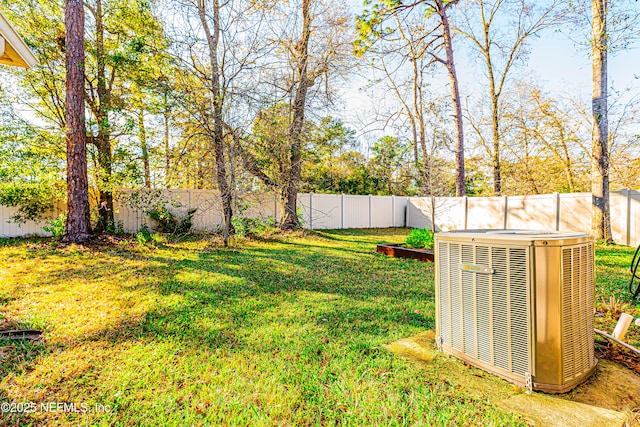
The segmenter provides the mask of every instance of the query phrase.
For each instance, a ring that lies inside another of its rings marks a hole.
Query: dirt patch
[[[635,409],[640,409],[640,376],[636,375],[633,371],[617,363],[607,360],[600,360],[597,366],[596,372],[583,384],[570,392],[559,396],[560,398],[583,403],[617,411],[631,411]]]

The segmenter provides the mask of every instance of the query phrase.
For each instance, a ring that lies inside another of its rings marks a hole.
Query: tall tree
[[[150,57],[156,58],[165,56],[163,50],[166,46],[159,22],[152,13],[152,2],[142,2],[131,0],[89,0],[85,2],[85,88],[88,170],[99,190],[101,200],[106,201],[109,209],[100,211],[102,217],[99,225],[106,225],[113,221],[112,190],[118,186],[138,184],[141,175],[133,155],[117,143],[137,133],[134,127],[129,125],[126,111],[131,110],[131,83],[140,75],[140,64]],[[65,33],[62,23],[64,1],[38,2],[27,0],[0,0],[4,4],[8,4],[16,24],[29,31],[40,65],[21,80],[25,90],[24,99],[36,113],[39,120],[63,133],[66,126],[64,116],[65,107],[64,92]]]
[[[297,197],[301,182],[301,173],[305,150],[308,142],[306,129],[309,106],[314,105],[320,109],[331,103],[336,78],[347,71],[352,57],[348,21],[345,8],[324,0],[298,0],[291,2],[279,2],[270,12],[270,30],[273,35],[272,44],[277,48],[272,52],[266,74],[271,75],[262,90],[273,95],[263,95],[263,108],[258,113],[255,123],[261,124],[261,118],[270,114],[283,120],[283,128],[287,136],[274,138],[270,135],[261,135],[263,142],[283,140],[284,144],[274,147],[274,151],[282,149],[282,157],[276,160],[272,155],[267,163],[259,162],[260,153],[249,144],[244,144],[244,167],[256,177],[279,192],[283,211],[280,227],[285,231],[300,227],[297,212]],[[276,163],[280,165],[276,174],[272,166]],[[246,138],[249,142],[255,138]]]
[[[383,195],[403,195],[410,186],[411,176],[408,169],[409,163],[409,155],[411,148],[406,142],[399,141],[398,138],[390,136],[383,136],[373,145],[371,149],[373,156],[370,162],[370,166],[372,177],[376,181],[377,187],[377,193]]]
[[[592,142],[592,197],[593,201],[592,218],[592,231],[596,240],[603,240],[609,243],[613,241],[611,231],[609,197],[609,162],[608,139],[608,110],[607,106],[608,84],[607,56],[608,52],[607,14],[609,0],[592,0],[592,109],[593,119]]]
[[[576,41],[584,43],[585,38],[589,40],[592,66],[591,133],[592,146],[590,151],[591,163],[592,207],[592,232],[595,238],[607,242],[612,242],[609,199],[610,147],[615,144],[615,133],[610,133],[609,120],[608,53],[626,48],[640,37],[640,13],[638,13],[638,2],[634,0],[593,0],[589,3],[585,2],[568,1],[568,15],[576,21],[577,25],[568,27],[571,32],[569,37],[573,38],[574,32],[579,34],[584,38]],[[580,30],[590,29],[588,36]]]
[[[219,62],[219,55],[221,30],[220,17],[220,0],[212,0],[211,11],[204,0],[197,0],[198,14],[207,41],[209,65],[208,89],[211,97],[211,114],[213,121],[210,140],[215,159],[215,175],[218,188],[221,193],[223,212],[223,238],[225,247],[229,245],[229,237],[233,232],[232,220],[233,212],[233,200],[231,184],[228,179],[227,162],[225,158],[223,110],[225,94],[221,79],[221,68]]]
[[[309,74],[308,66],[309,60],[309,44],[311,33],[312,18],[310,10],[310,0],[302,0],[301,8],[302,20],[302,25],[300,37],[295,46],[293,53],[295,64],[295,71],[296,87],[292,108],[292,118],[288,131],[290,143],[289,166],[288,179],[282,191],[282,196],[284,210],[281,225],[281,229],[288,230],[299,228],[300,224],[297,214],[297,196],[300,183],[302,164],[302,136],[304,123],[308,89],[313,83],[313,79]]]
[[[131,82],[139,78],[141,66],[148,62],[147,57],[162,56],[164,35],[157,19],[153,16],[150,3],[146,2],[132,2],[128,0],[90,0],[84,3],[90,14],[92,32],[90,54],[87,62],[91,72],[86,81],[86,86],[88,106],[94,121],[89,133],[89,140],[95,148],[97,163],[96,178],[101,203],[106,203],[107,209],[99,210],[102,227],[113,223],[113,189],[120,184],[114,174],[115,161],[114,156],[115,139],[118,135],[118,119],[122,119],[121,114],[128,98]]]
[[[65,113],[67,144],[67,218],[63,241],[71,243],[83,243],[89,240],[91,235],[86,152],[86,142],[84,100],[85,63],[84,46],[84,9],[82,0],[65,0],[65,22],[66,34],[65,38],[66,54],[66,96]]]
[[[540,10],[534,2],[527,0],[467,0],[467,6],[465,10],[466,23],[458,30],[468,38],[477,49],[485,64],[488,83],[491,120],[491,160],[492,164],[494,193],[499,196],[502,190],[501,185],[501,151],[502,147],[500,123],[501,113],[501,97],[504,92],[509,73],[515,64],[526,55],[526,42],[541,31],[557,22],[557,17],[554,13],[559,4],[559,0],[553,0]]]
[[[427,194],[431,194],[432,189],[429,185],[430,178],[427,174],[431,167],[428,163],[430,157],[427,153],[427,115],[425,111],[429,93],[426,89],[426,74],[433,64],[431,58],[424,55],[423,51],[429,41],[424,39],[423,16],[406,19],[402,19],[395,14],[395,26],[398,37],[392,38],[387,36],[384,43],[369,49],[367,55],[372,57],[371,66],[377,71],[382,73],[385,78],[375,82],[379,91],[381,83],[387,86],[383,90],[387,90],[394,94],[401,107],[401,112],[397,110],[397,105],[391,105],[386,122],[400,120],[399,128],[407,127],[405,119],[409,122],[413,149],[413,157],[417,180]]]
[[[586,159],[588,155],[590,128],[585,132],[584,121],[569,102],[561,97],[553,97],[547,93],[535,81],[520,80],[511,85],[503,95],[501,118],[501,139],[510,142],[503,147],[501,177],[503,194],[544,194],[554,192],[576,192],[585,191],[590,185],[588,178],[589,163]],[[471,124],[478,125],[476,121],[470,120]],[[490,159],[491,152],[487,148],[487,153]],[[484,131],[478,134],[491,135]],[[491,144],[482,144],[485,149]]]
[[[387,27],[383,27],[389,18],[407,11],[411,11],[420,5],[426,8],[425,16],[429,18],[436,17],[435,25],[425,30],[424,37],[427,42],[421,53],[429,56],[435,61],[445,66],[449,78],[456,138],[456,195],[465,196],[464,140],[462,107],[458,79],[454,57],[452,28],[449,18],[449,8],[458,3],[459,0],[424,0],[408,2],[401,0],[375,0],[370,11],[366,10],[357,18],[357,27],[360,37],[355,43],[357,53],[363,54],[378,40],[385,37],[391,30]]]
[[[186,22],[197,24],[173,28],[174,53],[181,71],[170,77],[177,82],[175,87],[176,101],[185,113],[185,118],[173,120],[182,130],[183,140],[173,162],[172,171],[182,170],[186,159],[195,157],[194,164],[187,165],[190,170],[174,173],[171,178],[173,182],[183,181],[201,183],[204,188],[217,188],[221,194],[222,225],[225,244],[233,233],[233,219],[236,195],[239,190],[237,175],[241,163],[237,152],[239,129],[249,127],[261,95],[256,89],[260,83],[268,52],[274,49],[272,41],[266,40],[265,29],[269,23],[265,16],[273,6],[269,3],[240,0],[187,0],[177,11]],[[200,170],[209,169],[207,176],[192,171],[196,168]],[[196,147],[197,151],[187,152],[186,146]],[[167,105],[169,113],[171,105]]]

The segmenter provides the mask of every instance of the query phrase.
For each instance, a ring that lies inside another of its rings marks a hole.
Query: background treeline
[[[295,205],[286,207],[298,191],[389,195],[488,195],[591,191],[594,156],[592,142],[594,121],[589,98],[553,93],[532,76],[520,73],[530,53],[531,40],[543,33],[563,30],[576,40],[576,49],[588,56],[593,42],[591,9],[582,10],[571,2],[515,0],[422,1],[411,8],[396,0],[366,1],[364,5],[322,0],[257,1],[253,0],[89,0],[85,2],[85,89],[89,182],[111,207],[113,188],[126,187],[220,189],[229,220],[239,194],[270,188],[281,194],[283,204],[295,217]],[[36,215],[65,191],[65,35],[63,1],[0,0],[0,8],[40,59],[32,71],[0,69],[0,203],[26,205],[25,216]],[[612,189],[640,187],[638,88],[630,87],[608,95],[608,178]],[[633,2],[619,2],[610,8],[609,50],[631,48],[635,39]],[[354,82],[366,82],[364,91],[377,101],[369,109],[344,115],[345,97]],[[460,84],[460,76],[472,73],[476,84]],[[473,70],[460,64],[478,63]]]

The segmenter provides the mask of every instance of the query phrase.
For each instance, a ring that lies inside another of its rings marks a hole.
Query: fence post
[[[465,195],[464,198],[464,228],[465,230],[468,229],[468,196]]]
[[[312,231],[313,229],[313,194],[311,191],[309,194],[310,199],[309,202],[309,227]]]
[[[368,228],[372,228],[372,196],[373,195],[369,194],[369,205],[368,203],[369,209],[369,224]]]
[[[278,204],[277,195],[275,191],[273,192],[274,204],[274,221],[277,225],[279,223],[278,212]]]
[[[505,195],[504,198],[504,221],[503,228],[506,229],[507,229],[508,223],[508,196]]]
[[[345,214],[344,197],[344,193],[342,193],[341,196],[341,229],[343,229],[345,228],[344,224]]]
[[[392,219],[392,227],[395,227],[395,197],[393,194],[391,197],[391,201]]]
[[[626,198],[626,245],[631,247],[631,203],[630,190],[627,188],[623,189],[623,194],[625,194]]]
[[[555,220],[555,230],[558,231],[560,230],[560,218],[561,212],[560,199],[560,195],[558,192],[554,192],[553,194],[555,198],[556,217]]]
[[[410,227],[410,220],[409,216],[410,210],[410,205],[411,197],[407,197],[407,202],[405,210],[405,227]]]

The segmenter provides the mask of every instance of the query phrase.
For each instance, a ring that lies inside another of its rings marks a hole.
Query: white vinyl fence
[[[590,232],[591,216],[591,193],[583,193],[496,197],[420,197],[372,196],[301,193],[298,197],[298,205],[305,227],[311,229],[367,228],[403,227],[432,228],[432,219],[436,230],[495,228],[544,229],[550,230]],[[194,229],[198,231],[217,231],[222,223],[219,192],[210,190],[170,189],[166,190],[154,190],[172,213],[180,215],[195,207]],[[636,246],[640,243],[640,191],[623,190],[611,193],[610,198],[612,233],[617,243]],[[127,232],[135,232],[144,224],[153,229],[155,225],[147,216],[145,207],[138,204],[139,209],[132,208],[126,200],[134,190],[120,190],[115,193],[114,216]],[[235,214],[240,217],[255,217],[280,219],[281,211],[278,200],[273,193],[243,195]],[[15,237],[29,235],[46,235],[41,228],[47,221],[18,224],[10,221],[17,209],[0,206],[0,237]],[[64,206],[58,206],[48,214],[51,219],[64,210]]]
[[[420,228],[431,228],[434,221],[436,230],[443,231],[458,229],[481,229],[485,228],[502,229],[528,229],[570,231],[591,233],[592,193],[579,193],[561,194],[555,193],[546,195],[491,197],[435,198],[429,198],[410,198],[407,209],[407,227]],[[611,192],[610,197],[611,227],[614,240],[618,243],[633,246],[640,244],[640,191],[626,190]]]

